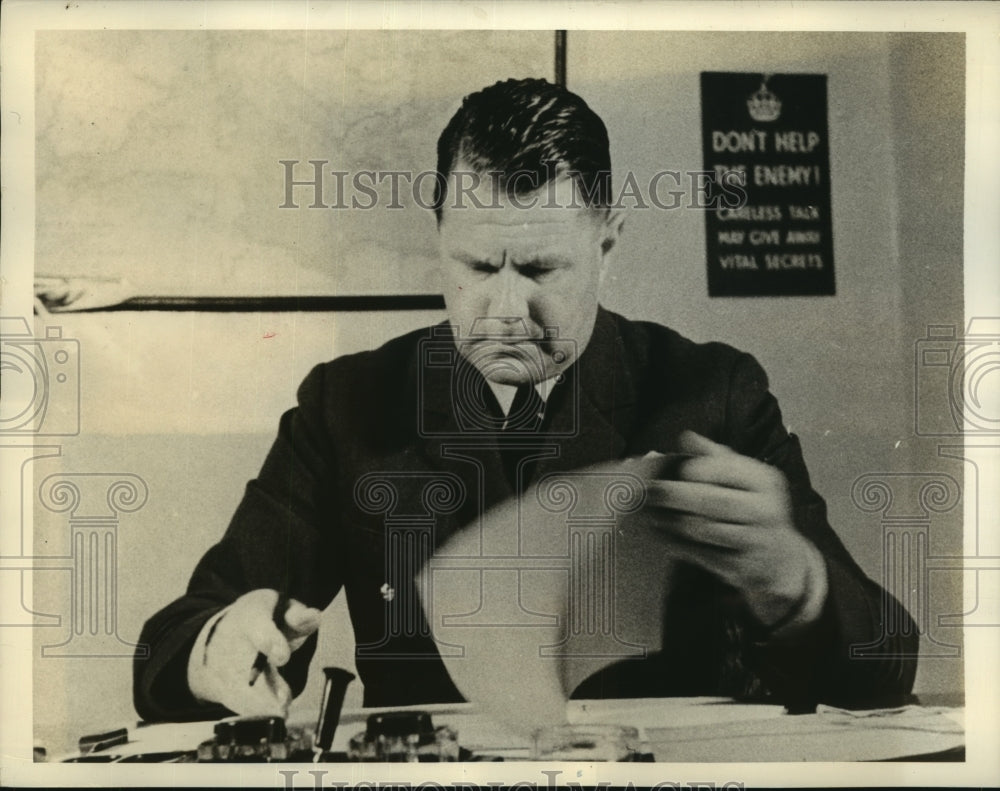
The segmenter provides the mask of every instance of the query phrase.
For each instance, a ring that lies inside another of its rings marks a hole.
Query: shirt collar
[[[504,414],[508,415],[516,393],[518,386],[499,383],[490,380],[486,380]],[[536,391],[545,403],[557,381],[557,377],[553,377],[533,385]]]

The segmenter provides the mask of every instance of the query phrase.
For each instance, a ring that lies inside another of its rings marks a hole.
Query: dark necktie
[[[519,438],[526,441],[538,435],[544,420],[545,404],[533,384],[523,384],[518,387],[503,426],[503,434],[516,442]],[[512,488],[519,493],[517,474],[518,466],[526,456],[532,455],[534,451],[529,448],[511,447],[510,443],[501,441],[500,452],[505,475]],[[530,459],[522,465],[521,476],[523,485],[530,479],[534,464]]]
[[[522,384],[517,387],[516,393],[506,417],[503,427],[504,433],[534,433],[540,429],[544,418],[545,404],[533,384]]]

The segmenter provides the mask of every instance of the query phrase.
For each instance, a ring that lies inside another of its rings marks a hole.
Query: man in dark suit
[[[598,290],[621,233],[623,214],[611,206],[610,159],[605,125],[578,96],[543,80],[501,82],[467,98],[439,139],[436,205],[448,323],[394,339],[378,350],[344,357],[316,367],[300,386],[298,406],[282,416],[278,438],[220,542],[198,563],[185,595],[149,620],[140,639],[152,652],[135,663],[135,704],[144,719],[182,719],[281,711],[304,686],[320,611],[343,588],[351,614],[366,705],[398,705],[462,699],[443,663],[421,605],[418,575],[435,548],[548,474],[639,457],[647,476],[643,513],[676,563],[664,618],[665,641],[643,658],[613,664],[580,683],[576,696],[722,695],[768,697],[802,709],[821,701],[850,707],[898,702],[912,689],[916,632],[902,607],[859,570],[827,523],[824,502],[812,489],[797,439],[787,433],[763,371],[752,357],[722,344],[695,344],[663,326],[626,320],[599,307]],[[650,455],[684,453],[668,472]],[[291,602],[276,621],[279,592]],[[851,647],[867,647],[867,657],[851,658]]]

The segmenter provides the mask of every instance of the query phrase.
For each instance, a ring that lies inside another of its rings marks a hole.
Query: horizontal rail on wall
[[[244,297],[214,297],[210,296],[182,297],[147,296],[130,298],[111,305],[58,312],[153,311],[251,312],[363,312],[437,310],[445,308],[444,297],[439,294],[407,294],[403,295],[280,296]]]

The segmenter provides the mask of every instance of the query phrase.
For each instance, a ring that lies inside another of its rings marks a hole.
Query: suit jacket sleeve
[[[332,515],[337,512],[328,501],[329,482],[336,473],[334,456],[324,419],[329,367],[317,366],[299,387],[298,406],[282,415],[278,435],[257,478],[248,484],[244,496],[222,539],[205,554],[193,573],[185,594],[148,620],[141,634],[140,645],[148,647],[148,657],[135,656],[133,698],[138,713],[145,720],[185,720],[218,718],[229,713],[223,707],[197,701],[188,689],[186,667],[191,648],[201,628],[212,615],[251,589],[268,588],[282,591],[310,606],[324,608],[341,587],[343,553],[338,550]],[[317,643],[314,634],[281,671],[296,696],[305,686],[308,664]]]
[[[726,421],[726,442],[739,452],[759,458],[780,468],[786,476],[792,497],[794,522],[798,530],[817,547],[825,559],[829,590],[820,620],[790,636],[777,639],[751,629],[747,651],[750,666],[772,693],[792,708],[808,709],[818,702],[847,707],[898,705],[911,691],[916,669],[917,631],[905,609],[858,567],[828,523],[825,502],[812,488],[797,437],[785,431],[776,399],[770,394],[765,373],[750,355],[741,354],[734,365]]]

